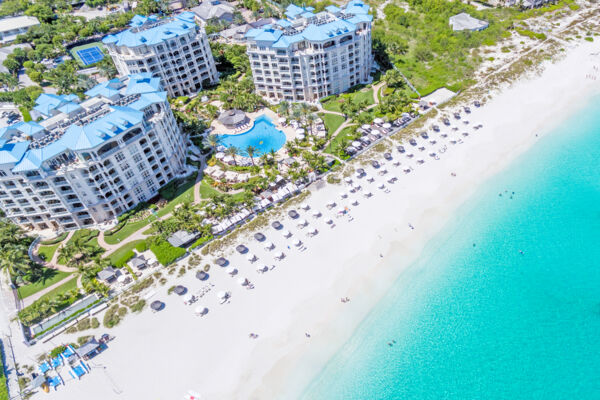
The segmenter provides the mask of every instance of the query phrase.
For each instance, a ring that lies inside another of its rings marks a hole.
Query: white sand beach
[[[252,263],[232,249],[224,255],[239,272],[233,278],[212,262],[218,255],[203,257],[201,265],[211,262],[210,279],[205,282],[197,281],[194,270],[179,279],[172,275],[168,284],[153,289],[157,293],[151,298],[166,302],[165,309],[155,314],[148,308],[138,315],[128,315],[122,324],[111,330],[99,329],[115,336],[108,349],[90,361],[91,373],[76,381],[63,376],[67,383],[48,395],[40,394],[33,398],[72,399],[181,399],[189,389],[197,392],[207,399],[294,399],[353,332],[356,327],[394,282],[419,254],[426,243],[452,218],[453,212],[487,179],[504,168],[553,127],[600,92],[600,81],[589,77],[600,75],[599,43],[584,42],[576,48],[568,50],[563,60],[547,66],[541,76],[523,79],[504,90],[481,108],[471,106],[472,114],[461,113],[469,124],[452,119],[452,124],[461,128],[455,132],[436,121],[444,132],[464,143],[450,144],[451,139],[432,134],[429,140],[417,139],[427,149],[423,152],[405,143],[406,151],[416,154],[411,160],[394,149],[392,157],[401,163],[398,167],[378,154],[375,159],[384,163],[388,173],[382,177],[370,165],[363,168],[376,180],[372,183],[351,176],[363,188],[345,199],[340,199],[340,192],[349,192],[348,184],[326,185],[322,189],[311,188],[312,194],[304,202],[312,207],[307,211],[297,208],[301,218],[280,217],[284,230],[263,229],[267,241],[260,243],[250,233],[235,244],[244,243],[259,259]],[[181,297],[166,293],[172,284],[182,284],[195,293],[210,282],[215,286],[193,305],[184,305]],[[24,351],[33,355],[75,338],[79,335],[60,335],[48,343]],[[225,304],[219,304],[218,291],[231,291],[231,299]],[[237,282],[239,277],[247,277],[255,287],[248,290]],[[205,305],[210,311],[203,317],[195,316],[194,308]],[[336,217],[337,208],[348,206],[350,216]],[[261,275],[255,271],[262,264],[276,267]],[[294,245],[294,239],[301,239],[306,249],[302,251]],[[274,256],[281,250],[287,256],[281,261],[275,261]],[[308,220],[308,227],[297,228],[297,220]],[[338,205],[330,211],[325,205],[333,199]],[[315,237],[306,236],[313,226],[319,231]],[[270,252],[263,247],[272,241],[276,248]],[[386,182],[392,174],[399,178],[394,184]],[[286,240],[282,232],[287,230],[294,236]],[[318,210],[324,215],[314,218],[313,210]],[[429,156],[432,151],[438,154],[439,161]],[[472,126],[481,123],[484,127],[475,131]],[[332,228],[326,222],[330,217],[336,226]],[[410,166],[414,170],[407,174],[402,171]],[[369,198],[363,196],[368,190],[374,194]],[[358,206],[351,205],[352,198],[358,200]],[[383,181],[387,190],[377,188]],[[249,338],[250,333],[258,334],[258,338]],[[446,144],[447,152],[439,151]],[[350,302],[340,302],[346,296]]]

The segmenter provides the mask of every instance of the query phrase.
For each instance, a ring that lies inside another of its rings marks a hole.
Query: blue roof
[[[6,140],[0,140],[0,164],[11,163],[16,163],[21,160],[23,156],[27,150],[30,142],[26,141],[11,143],[6,143]]]
[[[283,33],[285,28],[292,26],[292,22],[288,20],[280,20],[275,23],[275,27],[271,26],[267,26],[257,29],[252,29],[247,32],[245,37],[257,41],[271,42],[270,47],[283,49],[288,47],[293,44],[304,40],[317,41],[324,41],[356,30],[356,24],[363,22],[371,22],[373,17],[368,14],[370,7],[359,0],[352,0],[345,7],[345,13],[350,15],[347,19],[335,18],[330,22],[324,24],[318,25],[311,23],[307,24],[303,30],[296,34],[290,35]],[[314,16],[312,7],[301,8],[291,3],[286,9],[285,15],[293,20],[298,18],[299,16],[309,18]],[[336,13],[342,10],[335,6],[328,6],[327,10],[332,13]],[[275,29],[278,26],[284,29]]]
[[[147,22],[154,23],[160,20],[155,16],[145,17],[138,15],[134,16],[129,24],[135,29],[129,29],[113,35],[109,35],[102,39],[103,43],[113,43],[118,46],[134,47],[139,46],[144,44],[151,45],[160,43],[172,38],[189,33],[191,30],[196,29],[196,24],[193,13],[189,12],[184,12],[174,17],[168,22],[146,29],[140,28]]]
[[[46,116],[51,116],[51,111],[56,109],[64,103],[78,99],[76,95],[72,94],[68,95],[59,95],[43,93],[36,99],[36,105],[33,109]]]
[[[117,78],[112,79],[112,80],[105,82],[99,84],[85,92],[85,96],[94,97],[100,95],[104,97],[109,98],[118,94],[119,90],[122,86],[121,81]]]
[[[61,112],[68,114],[74,111],[82,109],[82,108],[79,104],[71,102],[67,102],[67,103],[57,109]]]
[[[8,142],[11,136],[19,132],[29,135],[45,131],[44,127],[35,122],[20,122],[11,126],[0,129],[0,134],[7,138],[0,137],[0,164],[16,164],[12,171],[19,172],[39,169],[43,162],[50,159],[67,150],[84,150],[93,148],[118,135],[143,121],[144,117],[143,109],[153,104],[167,102],[167,93],[160,90],[160,79],[153,77],[148,73],[129,75],[126,88],[121,80],[116,79],[100,84],[85,93],[89,96],[111,96],[119,93],[123,95],[134,94],[140,94],[140,98],[126,106],[110,105],[110,112],[83,126],[75,124],[71,124],[62,136],[53,142],[38,148],[30,148],[30,141]],[[55,104],[59,99],[62,103],[58,110],[65,113],[81,109],[82,105],[69,101],[79,98],[70,96],[41,95],[37,103]]]

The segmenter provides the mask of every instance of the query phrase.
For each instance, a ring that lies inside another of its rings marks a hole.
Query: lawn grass
[[[61,243],[56,243],[58,244],[44,246],[44,245],[39,246],[37,251],[38,255],[39,256],[44,260],[48,262],[50,262],[60,244]]]
[[[95,254],[101,254],[106,250],[98,244],[97,236],[100,234],[98,230],[85,229],[81,229],[76,231],[65,245],[66,246],[70,243],[80,238],[88,238],[88,243],[93,246]],[[67,261],[62,257],[58,257],[58,263],[62,265],[66,265]]]
[[[77,288],[77,282],[78,278],[74,277],[68,281],[52,290],[46,293],[42,296],[41,295],[40,299],[52,298],[58,295],[63,293]]]
[[[345,101],[351,101],[356,104],[358,104],[364,101],[369,105],[374,104],[373,93],[372,87],[365,91],[362,90],[365,88],[354,91],[336,96],[332,96],[328,99],[322,103],[323,109],[330,111],[341,112],[341,104]]]
[[[334,133],[345,120],[346,119],[342,116],[334,114],[322,113],[318,115],[322,118],[327,131],[330,135]]]
[[[216,195],[220,194],[220,192],[208,184],[203,180],[200,185],[199,191],[202,198],[207,199],[215,196]]]
[[[108,256],[109,260],[113,264],[127,253],[133,250],[137,244],[144,241],[145,240],[137,240],[125,244],[116,250]]]
[[[324,151],[330,154],[337,155],[338,151],[337,147],[343,139],[351,137],[353,133],[353,127],[350,126],[345,128],[334,137],[327,146]]]
[[[72,273],[60,271],[53,269],[43,267],[43,277],[37,282],[22,286],[17,289],[18,294],[19,298],[23,299],[32,295],[60,281],[64,279]]]
[[[113,245],[119,243],[137,231],[141,229],[157,219],[172,212],[176,205],[186,202],[193,202],[194,198],[193,190],[196,178],[196,174],[193,174],[190,178],[177,188],[173,199],[167,203],[164,207],[157,211],[156,214],[152,214],[141,220],[126,223],[119,231],[112,235],[106,236],[104,237],[105,243]]]

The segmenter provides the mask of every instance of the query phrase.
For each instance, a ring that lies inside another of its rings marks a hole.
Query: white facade
[[[186,12],[173,17],[160,20],[155,17],[145,17],[137,16],[132,19],[132,28],[114,35],[106,36],[103,41],[120,75],[124,75],[149,72],[154,76],[160,77],[165,88],[171,97],[187,95],[194,95],[204,87],[218,82],[218,75],[208,40],[205,31],[196,24],[193,13]]]
[[[310,8],[289,7],[286,13],[291,20],[281,20],[265,29],[253,29],[246,34],[247,50],[257,92],[272,102],[284,100],[315,102],[323,97],[343,92],[358,84],[369,82],[372,63],[371,28],[371,16],[367,14],[369,8],[356,0],[344,9],[331,6],[323,13],[311,14]],[[301,14],[290,14],[290,8],[294,11],[298,9],[303,10]]]
[[[159,188],[182,173],[185,168],[185,137],[181,134],[169,106],[165,92],[161,92],[158,78],[150,78],[147,74],[112,80],[90,90],[90,97],[81,102],[74,96],[41,95],[36,108],[47,116],[41,123],[23,122],[0,130],[0,208],[8,218],[28,229],[40,230],[44,229],[67,230],[87,227],[110,220],[139,203],[157,195]]]
[[[36,17],[30,16],[18,16],[16,17],[9,17],[0,19],[0,43],[6,43],[15,41],[18,35],[26,33],[30,27],[40,25],[39,21]]]

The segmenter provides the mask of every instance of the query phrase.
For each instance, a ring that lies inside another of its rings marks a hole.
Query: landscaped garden
[[[23,299],[32,295],[38,292],[59,282],[64,279],[70,275],[70,273],[48,268],[41,267],[42,271],[40,274],[40,278],[35,282],[22,286],[18,287],[17,291],[19,296],[19,298]]]

